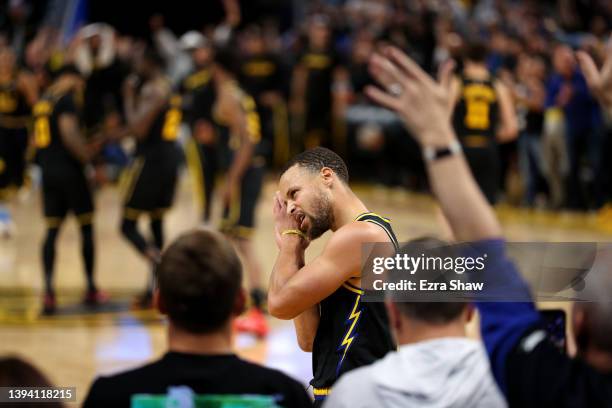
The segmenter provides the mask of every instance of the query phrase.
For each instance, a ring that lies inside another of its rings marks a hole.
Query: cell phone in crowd
[[[566,312],[560,309],[551,309],[547,310],[540,310],[540,313],[543,318],[545,329],[548,333],[548,337],[561,351],[565,352],[567,351],[566,330],[567,327]]]

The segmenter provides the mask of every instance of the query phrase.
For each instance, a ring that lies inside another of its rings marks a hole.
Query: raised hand
[[[450,118],[452,113],[450,99],[450,86],[452,71],[455,65],[451,63],[444,64],[439,75],[439,83],[435,81],[426,73],[411,59],[396,47],[388,47],[383,50],[383,55],[375,54],[371,57],[369,66],[371,74],[386,92],[379,88],[372,86],[367,87],[366,94],[376,102],[398,113],[412,134],[422,146],[447,146],[454,138],[451,128]]]

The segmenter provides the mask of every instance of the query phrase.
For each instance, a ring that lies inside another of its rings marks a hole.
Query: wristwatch
[[[439,148],[429,146],[423,147],[423,156],[426,162],[436,161],[442,158],[449,156],[456,155],[462,151],[461,144],[457,140],[453,140],[448,146]]]

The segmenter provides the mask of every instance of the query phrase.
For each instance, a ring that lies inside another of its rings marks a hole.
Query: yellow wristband
[[[305,234],[301,231],[297,229],[287,229],[289,230],[284,230],[281,235],[297,235],[306,240],[307,238],[306,234]]]

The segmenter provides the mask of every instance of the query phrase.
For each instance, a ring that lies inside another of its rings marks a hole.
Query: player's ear
[[[159,288],[154,289],[153,298],[153,305],[161,314],[166,315],[167,313],[167,309],[164,301],[160,294]]]
[[[330,187],[333,181],[333,179],[334,171],[328,167],[323,167],[320,171],[320,175],[323,180],[324,184]]]

